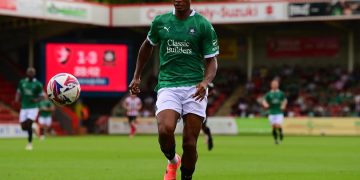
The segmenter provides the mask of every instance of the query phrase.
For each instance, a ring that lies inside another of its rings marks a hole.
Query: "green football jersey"
[[[43,87],[41,83],[38,80],[34,79],[31,81],[27,78],[25,78],[21,80],[18,85],[17,92],[20,93],[21,99],[21,108],[24,109],[32,108],[36,108],[38,107],[38,103],[33,101],[34,99],[39,97],[42,95],[43,91]]]
[[[51,100],[45,99],[41,101],[40,101],[39,105],[40,111],[39,115],[43,117],[47,117],[51,116],[52,112],[50,111],[46,111],[42,110],[42,108],[46,108],[47,109],[52,107],[54,105],[49,101]]]
[[[269,105],[269,113],[270,115],[283,114],[282,109],[281,111],[281,106],[284,100],[286,100],[285,94],[282,91],[278,90],[276,91],[270,91],[265,95],[265,99],[266,101]]]
[[[156,90],[166,87],[182,87],[195,85],[203,80],[204,76],[204,59],[213,57],[219,54],[219,49],[216,32],[210,23],[202,16],[193,10],[190,16],[183,20],[179,20],[175,15],[175,11],[157,16],[153,21],[147,38],[153,46],[159,44],[160,48],[160,64],[158,80],[158,84]]]

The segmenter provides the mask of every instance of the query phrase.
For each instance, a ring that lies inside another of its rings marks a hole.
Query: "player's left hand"
[[[129,87],[130,94],[139,94],[140,92],[140,86],[139,88],[140,84],[140,79],[133,79],[130,84]]]
[[[207,83],[203,81],[197,85],[196,86],[196,90],[195,95],[194,93],[192,97],[195,98],[195,101],[201,101],[205,98],[207,89],[208,83]]]

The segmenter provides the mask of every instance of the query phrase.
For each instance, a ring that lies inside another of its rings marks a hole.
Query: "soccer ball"
[[[66,105],[74,103],[79,97],[81,91],[80,84],[77,79],[77,78],[70,74],[66,73],[59,73],[52,77],[49,81],[47,85],[47,94],[49,98],[54,104],[62,106],[62,105]]]

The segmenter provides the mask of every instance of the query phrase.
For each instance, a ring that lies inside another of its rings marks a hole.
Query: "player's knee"
[[[196,141],[190,140],[186,140],[188,141],[184,141],[182,147],[184,152],[185,151],[196,151]]]
[[[24,130],[25,131],[31,129],[29,128],[33,128],[31,127],[32,125],[32,120],[29,120],[29,119],[21,123],[21,127],[23,131]]]
[[[27,126],[26,122],[22,122],[21,124],[21,128],[24,132],[25,131],[27,130]]]
[[[164,136],[166,137],[170,135],[173,135],[174,133],[172,129],[164,125],[159,125],[158,128],[159,135],[160,137],[164,137]]]

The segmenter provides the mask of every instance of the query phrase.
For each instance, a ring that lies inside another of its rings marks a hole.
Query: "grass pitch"
[[[274,145],[271,136],[215,136],[215,147],[213,151],[208,152],[204,143],[204,138],[200,137],[198,144],[199,150],[199,158],[196,171],[193,179],[206,180],[294,180],[312,179],[317,180],[335,180],[360,179],[360,141],[358,137],[286,137],[285,142],[279,146]],[[125,136],[86,136],[82,137],[58,137],[48,138],[44,141],[34,140],[34,150],[30,152],[24,150],[26,139],[0,139],[0,179],[10,180],[15,179],[25,180],[30,179],[36,180],[43,179],[49,180],[56,179],[61,180],[94,179],[141,180],[145,179],[154,180],[160,180],[165,170],[166,162],[159,149],[156,136],[140,136],[130,139]],[[180,143],[181,139],[177,137],[178,151],[181,155]]]

